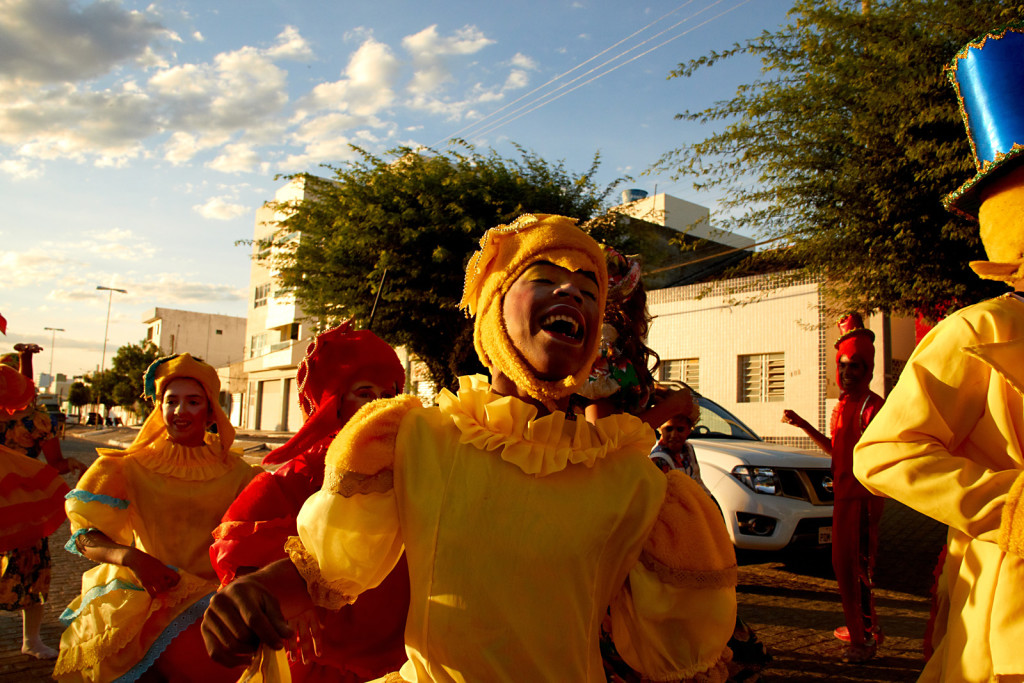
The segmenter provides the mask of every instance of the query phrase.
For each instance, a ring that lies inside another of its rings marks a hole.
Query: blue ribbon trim
[[[195,622],[202,617],[214,593],[210,593],[196,601],[166,627],[138,664],[112,683],[133,683],[139,679],[142,674],[152,667],[155,662],[163,653],[172,640],[183,632]]]
[[[65,495],[66,500],[77,500],[89,503],[94,502],[98,502],[120,510],[127,509],[130,504],[130,501],[109,496],[102,494],[98,494],[80,489],[74,489]]]
[[[116,579],[111,582],[102,586],[95,586],[82,595],[81,603],[78,609],[72,612],[70,606],[63,611],[59,618],[60,621],[65,628],[77,619],[80,615],[89,605],[94,600],[115,590],[122,590],[143,591],[142,588],[121,579]]]

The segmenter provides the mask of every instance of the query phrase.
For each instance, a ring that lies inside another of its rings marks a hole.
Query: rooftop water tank
[[[643,199],[648,196],[648,192],[643,189],[631,189],[623,190],[621,194],[622,203],[624,204]]]

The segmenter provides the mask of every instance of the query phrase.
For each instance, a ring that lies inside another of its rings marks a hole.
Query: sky
[[[675,66],[784,24],[791,0],[532,0],[497,2],[450,0],[106,0],[0,0],[0,274],[0,312],[9,322],[0,353],[23,341],[43,345],[35,370],[77,375],[108,366],[117,347],[144,338],[143,317],[156,307],[246,316],[250,249],[236,243],[252,237],[255,212],[293,172],[331,173],[322,164],[340,165],[353,158],[352,143],[377,154],[400,145],[443,149],[453,136],[512,157],[517,144],[576,173],[588,168],[596,152],[601,155],[600,184],[628,175],[627,187],[672,194],[715,209],[717,199],[663,173],[646,173],[662,153],[712,132],[674,118],[681,110],[700,110],[760,76],[760,64],[752,59],[729,60],[688,79],[667,79]],[[97,286],[125,289],[127,294],[97,290]]]

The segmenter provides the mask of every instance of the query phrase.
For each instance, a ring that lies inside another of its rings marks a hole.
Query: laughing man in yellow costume
[[[855,473],[868,489],[898,500],[949,526],[948,551],[939,585],[949,609],[935,624],[935,649],[922,674],[920,681],[1024,681],[1024,378],[1024,110],[1024,27],[993,30],[962,49],[949,69],[974,150],[978,174],[946,199],[948,209],[979,222],[988,260],[969,264],[981,277],[1004,281],[1016,291],[963,309],[941,322],[918,346],[881,411],[865,431],[854,456]]]
[[[350,602],[382,580],[405,551],[410,572],[411,602],[405,638],[409,660],[392,681],[605,681],[599,649],[600,624],[610,604],[614,637],[623,659],[654,681],[725,680],[726,643],[735,625],[735,558],[720,516],[710,498],[683,473],[662,474],[646,457],[654,441],[653,430],[632,415],[611,415],[592,424],[566,416],[567,399],[586,378],[597,353],[607,286],[604,258],[597,244],[564,216],[526,215],[487,232],[468,268],[463,304],[475,317],[474,337],[477,354],[493,373],[490,385],[483,377],[462,377],[458,394],[442,391],[436,407],[424,408],[414,396],[372,402],[356,414],[329,449],[324,487],[307,501],[298,518],[299,536],[290,541],[291,572],[316,603],[329,607]],[[217,634],[236,624],[238,604],[228,604],[261,581],[260,573],[241,578],[214,598],[203,625],[208,648],[219,648]],[[280,596],[282,581],[261,584]]]

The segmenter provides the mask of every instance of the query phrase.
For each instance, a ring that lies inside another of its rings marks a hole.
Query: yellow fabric
[[[925,681],[988,681],[997,676],[1024,676],[1024,624],[1023,557],[1005,551],[1006,539],[1019,535],[1017,516],[1010,512],[1019,506],[1020,480],[1024,466],[1024,400],[1019,392],[1024,373],[1024,364],[1006,364],[999,351],[1024,339],[1024,301],[1010,294],[963,309],[942,322],[919,344],[884,406],[865,431],[854,455],[854,473],[871,492],[889,496],[949,526],[949,548],[943,578],[948,588],[949,617],[944,636],[921,677]]]
[[[317,567],[307,574],[317,591],[333,585],[355,593],[382,580],[403,546],[409,563],[412,597],[405,641],[410,660],[402,669],[403,681],[605,681],[598,647],[599,627],[609,605],[623,591],[666,499],[667,479],[647,458],[654,437],[636,418],[616,416],[593,427],[556,418],[533,420],[524,402],[495,395],[478,379],[463,378],[458,396],[446,395],[439,407],[410,409],[402,418],[395,442],[394,487],[390,492],[345,496],[322,491],[308,500],[298,519],[304,550],[292,555],[302,563],[315,556]],[[678,678],[703,665],[706,653],[721,653],[733,628],[718,629],[717,617],[735,613],[735,597],[731,589],[701,590],[666,583],[655,591],[673,604],[693,602],[711,610],[716,625],[687,634],[694,641],[681,645],[659,602],[645,598],[631,602],[632,614],[622,618],[653,624],[635,627],[653,641],[635,662],[639,670],[666,673]],[[369,544],[356,543],[364,526],[369,533]],[[707,524],[723,524],[716,510]],[[575,457],[573,443],[588,454]],[[651,658],[648,652],[669,653]]]
[[[330,445],[326,458],[326,468],[342,473],[349,472],[367,475],[372,475],[384,469],[391,469],[394,453],[394,444],[399,423],[408,411],[423,406],[417,397],[409,395],[401,395],[393,398],[376,400],[362,406],[353,416]]]
[[[474,346],[481,361],[487,368],[499,371],[530,396],[543,402],[550,402],[574,393],[587,379],[591,366],[599,351],[601,338],[598,330],[590,330],[591,343],[581,354],[581,369],[574,375],[551,381],[541,380],[515,347],[508,334],[502,310],[505,294],[526,268],[538,261],[544,260],[572,271],[585,270],[594,272],[599,287],[598,310],[603,312],[607,295],[607,268],[605,258],[597,242],[576,227],[576,220],[562,216],[543,214],[524,214],[508,225],[501,225],[487,231],[481,240],[479,250],[473,255],[467,268],[466,283],[460,306],[475,317],[474,330]]]
[[[265,645],[260,647],[249,666],[239,679],[237,683],[291,683],[292,679],[286,651],[283,649],[274,651]]]
[[[259,470],[244,462],[237,453],[222,448],[214,434],[204,446],[188,448],[166,442],[160,451],[149,445],[130,454],[102,455],[80,479],[76,490],[109,497],[92,501],[73,496],[65,503],[72,531],[97,528],[119,544],[136,546],[179,572],[182,581],[167,593],[152,600],[144,590],[133,590],[124,584],[140,585],[129,569],[102,563],[83,574],[82,593],[68,608],[73,612],[81,611],[62,636],[55,675],[62,680],[110,681],[137,664],[167,626],[199,598],[216,590],[219,583],[209,561],[211,533],[234,498]],[[126,501],[124,509],[115,502]],[[89,594],[94,589],[102,594]]]
[[[991,183],[991,187],[986,188],[986,197],[979,209],[980,234],[988,260],[970,262],[970,267],[982,278],[1013,283],[1024,278],[1024,169],[1018,168],[1006,176]]]

